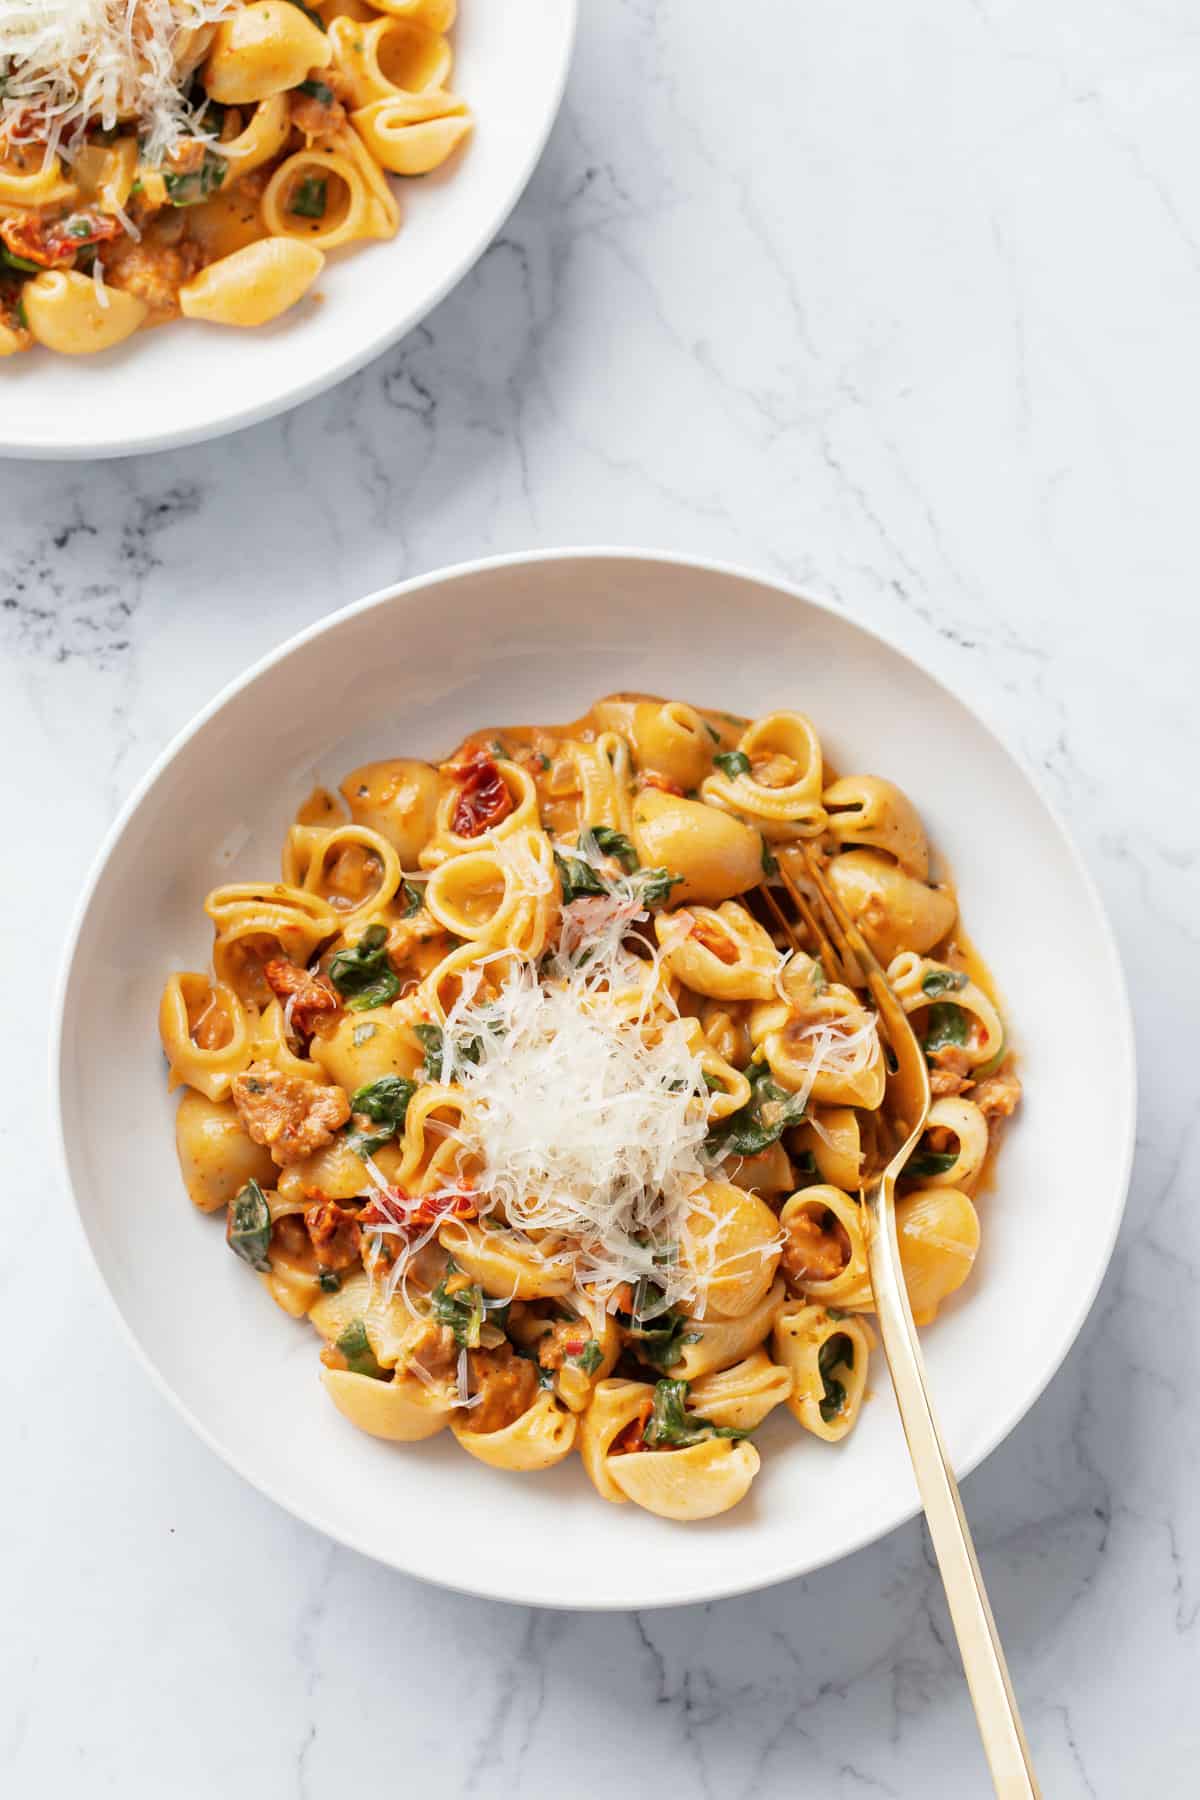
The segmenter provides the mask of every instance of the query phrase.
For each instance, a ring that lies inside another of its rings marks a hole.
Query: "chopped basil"
[[[703,1078],[705,1085],[709,1092],[720,1093],[726,1091],[725,1084],[720,1078],[704,1071]],[[681,1082],[680,1087],[684,1086]]]
[[[384,926],[375,923],[365,931],[358,943],[337,953],[330,962],[329,975],[338,991],[346,1000],[349,1009],[355,1011],[367,1010],[390,1001],[400,991],[400,982],[388,961],[386,948],[387,932]]]
[[[227,1216],[226,1241],[235,1254],[255,1270],[268,1271],[271,1267],[268,1254],[271,1232],[271,1221],[268,1203],[258,1182],[251,1178],[229,1204]]]
[[[684,1345],[698,1340],[698,1334],[689,1330],[689,1321],[678,1311],[662,1308],[664,1297],[662,1290],[644,1276],[636,1284],[632,1306],[628,1313],[618,1312],[616,1317],[632,1342],[631,1347],[640,1359],[661,1370],[667,1369],[678,1360]]]
[[[206,200],[221,187],[226,178],[228,166],[225,158],[206,147],[202,160],[196,169],[186,172],[163,171],[163,179],[168,203],[176,207],[190,206]]]
[[[325,1293],[335,1293],[341,1290],[341,1277],[335,1270],[324,1268],[319,1268],[317,1276],[318,1284],[321,1291]]]
[[[784,1130],[801,1122],[805,1115],[806,1103],[774,1082],[767,1062],[752,1064],[747,1074],[751,1087],[751,1100],[710,1132],[707,1141],[708,1155],[715,1159],[731,1155],[746,1157],[758,1154],[777,1142]]]
[[[765,836],[761,839],[761,864],[764,875],[769,879],[776,875],[779,869],[778,862]]]
[[[311,79],[297,84],[297,91],[317,100],[322,104],[328,106],[333,105],[334,95],[332,89],[322,81]]]
[[[359,1088],[350,1099],[353,1114],[362,1114],[384,1128],[377,1133],[355,1130],[347,1138],[348,1146],[361,1156],[371,1155],[388,1142],[403,1129],[409,1101],[416,1090],[415,1082],[393,1075],[386,1075]]]
[[[41,265],[20,256],[11,251],[4,245],[0,243],[0,260],[9,267],[19,272],[37,274],[41,273]]]
[[[928,972],[924,977],[921,984],[922,990],[927,997],[936,998],[944,993],[962,990],[968,983],[968,976],[961,972],[945,969],[936,969]]]
[[[402,917],[406,919],[414,917],[420,910],[423,904],[423,897],[421,891],[411,882],[406,879],[402,883],[402,889],[406,903]]]
[[[325,177],[305,176],[292,191],[289,202],[289,210],[293,215],[318,220],[324,218],[327,207],[327,193],[328,183]]]
[[[684,1380],[664,1379],[656,1382],[653,1399],[653,1410],[643,1432],[643,1442],[651,1448],[682,1448],[714,1438],[744,1439],[749,1433],[735,1428],[717,1426],[701,1416],[687,1413],[685,1404],[690,1385]]]
[[[482,1291],[478,1284],[472,1284],[452,1293],[446,1291],[447,1278],[460,1273],[452,1258],[447,1263],[446,1274],[431,1293],[431,1307],[434,1318],[452,1331],[456,1343],[460,1348],[475,1349],[480,1345],[480,1331],[485,1319],[485,1311]]]
[[[621,864],[628,873],[638,869],[639,861],[636,851],[627,836],[612,828],[605,826],[597,826],[591,830],[590,835],[600,853],[611,856]]]
[[[717,729],[707,721],[704,721],[705,729],[715,744],[720,744],[721,740],[721,735]]]
[[[925,1178],[946,1173],[958,1160],[959,1152],[934,1152],[918,1150],[909,1160],[904,1169],[904,1175],[916,1178]]]
[[[936,1051],[949,1046],[965,1046],[967,1039],[967,1019],[963,1009],[951,1002],[937,1002],[929,1008],[928,1028],[923,1047],[927,1056]]]
[[[336,1341],[335,1347],[345,1358],[349,1372],[379,1380],[389,1380],[389,1373],[379,1362],[371,1345],[364,1322],[360,1319],[346,1326]]]
[[[591,1376],[603,1361],[603,1354],[599,1342],[593,1338],[588,1340],[581,1351],[577,1353],[567,1353],[563,1361],[578,1368],[586,1375]]]
[[[854,1362],[854,1343],[847,1334],[837,1333],[825,1341],[820,1350],[818,1358],[818,1369],[824,1384],[824,1394],[820,1404],[821,1418],[826,1423],[832,1422],[844,1409],[847,1397],[844,1383],[835,1376],[834,1371],[838,1366],[852,1371]]]
[[[751,771],[750,758],[740,750],[718,752],[713,759],[715,765],[731,780]]]

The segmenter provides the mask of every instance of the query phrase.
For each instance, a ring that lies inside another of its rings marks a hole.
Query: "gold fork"
[[[881,966],[841,904],[811,846],[803,842],[778,852],[779,878],[808,932],[829,978],[869,989],[876,1005],[879,1033],[890,1056],[887,1110],[893,1133],[890,1161],[862,1189],[870,1279],[880,1333],[925,1514],[993,1782],[1000,1800],[1023,1800],[1040,1795],[1011,1682],[956,1484],[934,1413],[903,1274],[895,1224],[895,1184],[925,1128],[931,1102],[928,1068],[914,1031]],[[756,891],[793,948],[800,948],[796,928],[766,883]],[[803,867],[816,897],[809,895],[796,879],[797,867]]]

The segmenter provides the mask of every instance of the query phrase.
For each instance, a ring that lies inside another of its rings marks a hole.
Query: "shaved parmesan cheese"
[[[0,134],[10,144],[44,143],[47,162],[57,152],[68,158],[82,146],[86,127],[94,123],[109,131],[124,121],[137,124],[146,161],[154,165],[185,135],[199,135],[197,118],[182,92],[199,56],[196,34],[234,13],[240,0],[0,0]]]

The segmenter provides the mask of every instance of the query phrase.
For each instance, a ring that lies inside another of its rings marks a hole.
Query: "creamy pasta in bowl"
[[[869,996],[827,978],[816,943],[795,951],[763,906],[799,838],[808,839],[879,954],[925,1045],[935,1102],[896,1209],[913,1314],[925,1324],[971,1274],[981,1234],[973,1197],[1022,1092],[1007,1034],[947,882],[931,883],[930,848],[913,802],[885,777],[832,775],[810,718],[786,708],[752,720],[674,700],[617,694],[598,701],[573,725],[475,730],[446,759],[376,759],[306,797],[284,841],[279,879],[221,884],[204,901],[215,932],[211,968],[169,976],[157,1015],[172,1088],[182,1089],[175,1134],[186,1189],[199,1210],[224,1214],[226,1243],[285,1312],[316,1327],[328,1395],[354,1426],[389,1442],[423,1441],[444,1430],[490,1467],[522,1472],[555,1467],[576,1448],[600,1496],[679,1521],[714,1517],[744,1500],[760,1465],[752,1435],[778,1405],[820,1441],[840,1443],[857,1424],[869,1379],[871,1296],[858,1194],[869,1174],[887,1067]]]
[[[0,9],[0,451],[17,454],[98,455],[185,441],[265,416],[347,373],[412,325],[480,253],[526,181],[558,105],[574,25],[574,0],[553,0],[517,20],[492,7],[460,15],[456,0],[159,0],[5,0]],[[87,413],[78,405],[81,368],[91,384]]]
[[[914,1493],[874,1337],[857,1194],[885,1099],[886,1063],[864,992],[829,982],[813,949],[789,952],[760,893],[801,839],[816,849],[881,957],[927,1051],[936,1103],[897,1210],[906,1274],[952,1452],[967,1467],[1020,1417],[1065,1351],[1102,1273],[1122,1202],[1133,1104],[1123,989],[1101,912],[1059,828],[1009,757],[959,703],[896,652],[813,603],[729,572],[634,556],[581,554],[487,564],[376,598],[308,634],[248,678],[179,744],[129,812],[86,900],[65,993],[61,1063],[68,1160],[93,1248],[137,1341],[195,1423],[253,1480],[335,1535],[402,1567],[478,1591],[565,1605],[659,1604],[753,1586],[832,1558],[907,1516]],[[318,675],[329,691],[354,695],[355,719],[320,736],[291,703]],[[1056,1108],[1092,1093],[1100,1154],[1061,1144]],[[1029,920],[1015,918],[1007,855],[1018,841],[1041,877]],[[169,862],[146,852],[184,793],[193,829]],[[117,924],[136,886],[151,939],[130,962]],[[1027,937],[1063,924],[1054,974],[1028,975]],[[130,1086],[148,1123],[133,1149],[110,1126]],[[735,667],[705,648],[733,615],[746,651]],[[988,794],[988,833],[960,828],[979,792]],[[506,1548],[498,1560],[466,1525],[482,1515]],[[1031,1274],[1032,1243],[1061,1250]],[[493,722],[571,717],[567,726]]]

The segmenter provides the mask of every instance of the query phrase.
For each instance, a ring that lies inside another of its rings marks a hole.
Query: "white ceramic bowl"
[[[815,1568],[881,1535],[914,1513],[915,1489],[881,1360],[860,1428],[841,1449],[817,1443],[779,1409],[759,1435],[764,1467],[746,1503],[711,1524],[673,1525],[597,1498],[575,1457],[546,1475],[504,1475],[467,1459],[448,1435],[413,1447],[389,1447],[350,1428],[320,1389],[315,1335],[278,1311],[222,1244],[219,1224],[194,1212],[180,1184],[155,1011],[166,972],[207,966],[211,941],[201,902],[212,884],[273,874],[294,808],[319,777],[329,783],[371,756],[445,753],[473,725],[572,718],[604,692],[636,687],[748,713],[795,705],[811,714],[837,768],[885,772],[909,790],[959,880],[965,918],[998,977],[1027,1092],[982,1207],[983,1245],[974,1277],[924,1339],[949,1449],[960,1472],[980,1462],[1032,1405],[1078,1333],[1108,1261],[1124,1202],[1136,1111],[1132,1037],[1120,962],[1097,896],[1064,830],[1008,751],[958,698],[871,631],[779,585],[722,567],[612,550],[501,558],[423,578],[369,598],[295,638],[230,687],[166,750],[113,827],[81,904],[64,971],[55,1066],[67,1173],[94,1256],[143,1359],[198,1433],[248,1479],[309,1523],[387,1564],[461,1589],[530,1603],[610,1608],[694,1601],[752,1588]]]
[[[453,87],[469,102],[477,122],[470,141],[444,169],[422,179],[393,182],[404,216],[397,238],[332,253],[313,294],[273,325],[245,331],[181,320],[144,333],[97,357],[62,357],[38,350],[0,362],[0,455],[45,458],[107,457],[178,446],[249,426],[308,399],[356,371],[417,324],[468,271],[497,233],[533,172],[560,105],[574,36],[577,0],[463,0],[456,26]]]

